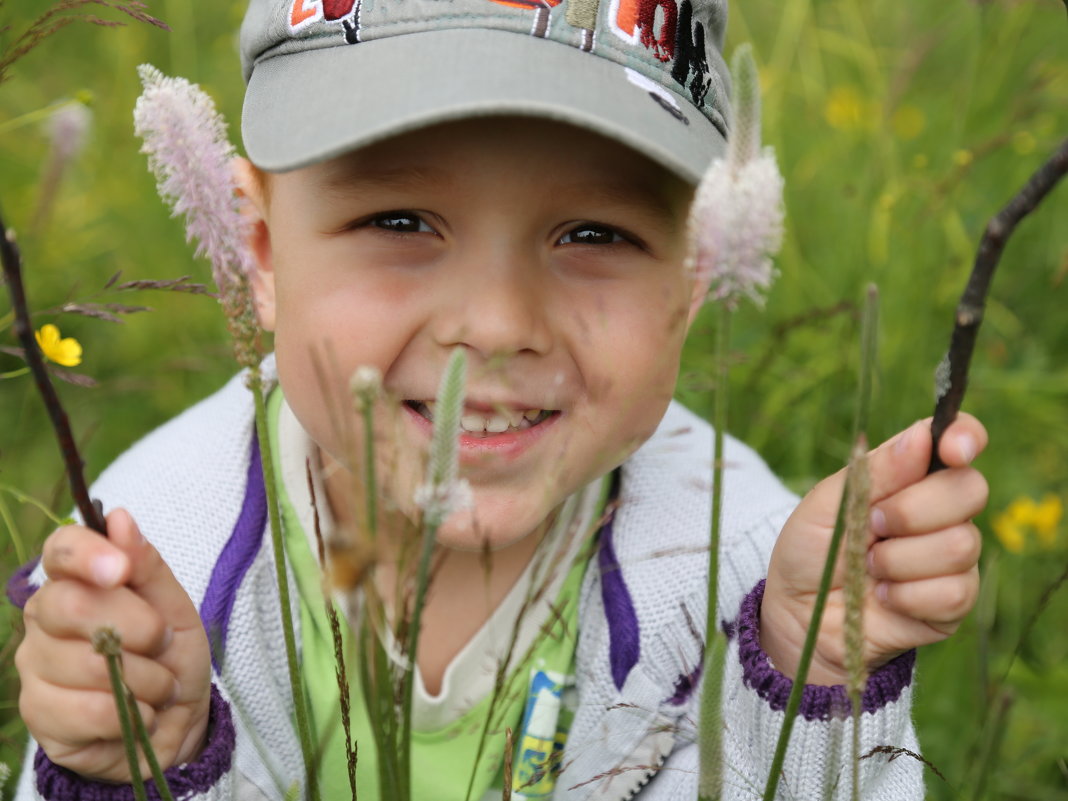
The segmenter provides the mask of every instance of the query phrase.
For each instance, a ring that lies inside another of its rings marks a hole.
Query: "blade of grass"
[[[412,697],[422,614],[425,601],[431,560],[436,543],[437,531],[449,512],[450,502],[443,499],[456,492],[457,476],[457,449],[464,398],[466,374],[466,354],[460,347],[454,349],[443,374],[436,398],[435,415],[428,469],[429,500],[424,511],[422,547],[417,569],[414,599],[406,649],[408,668],[403,678],[400,730],[401,734],[402,774],[406,788],[410,794],[411,717]]]
[[[796,718],[819,631],[845,527],[846,503],[840,504],[810,622],[797,671],[786,707],[783,724],[777,744],[763,797],[764,801],[774,801],[791,732]],[[860,374],[855,421],[854,442],[868,423],[873,370],[875,362],[878,294],[874,285],[869,285],[862,320]],[[848,496],[850,485],[856,478],[848,471],[842,499]]]
[[[121,652],[121,647],[118,633],[110,627],[105,627],[93,632],[92,643],[95,651],[105,657],[113,695],[115,699],[126,756],[131,776],[132,789],[136,801],[147,801],[146,791],[140,769],[135,740],[131,725],[125,686],[122,680],[118,659]]]
[[[249,372],[248,386],[254,397],[256,433],[261,451],[261,459],[281,612],[281,618],[290,685],[305,771],[307,797],[316,801],[320,798],[316,769],[316,750],[313,745],[302,675],[297,657],[284,545],[268,428],[268,419],[261,376],[257,368]]]
[[[699,801],[714,801],[720,797],[722,784],[722,682],[725,665],[726,639],[718,624],[718,594],[720,526],[722,502],[724,436],[727,423],[727,403],[728,361],[731,313],[727,303],[719,307],[717,324],[714,361],[716,373],[713,425],[713,480],[711,506],[705,648],[703,658],[704,675],[700,713],[699,757],[700,761]]]
[[[175,801],[159,763],[145,726],[134,696],[127,686],[123,683],[126,695],[127,705],[130,711],[134,730],[138,740],[145,755],[157,789],[163,801]],[[109,657],[109,661],[114,658],[121,679],[121,666],[118,662],[118,657]]]
[[[324,600],[330,627],[335,659],[335,677],[339,688],[340,710],[343,733],[345,741],[346,765],[352,801],[357,801],[356,770],[356,756],[351,729],[351,703],[348,679],[344,655],[344,647],[338,614],[331,595],[329,584],[324,581]],[[326,551],[310,460],[306,460],[306,478],[313,514],[313,526],[321,569],[325,571],[327,567]]]

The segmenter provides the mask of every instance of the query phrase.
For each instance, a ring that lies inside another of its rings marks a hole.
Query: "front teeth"
[[[509,420],[503,416],[498,414],[494,414],[487,416],[476,414],[466,414],[461,416],[461,428],[470,433],[504,433],[509,427]]]
[[[520,430],[531,427],[545,418],[546,414],[543,410],[536,409],[523,411],[509,410],[488,414],[471,413],[462,415],[461,420],[461,428],[467,432],[475,434],[482,433],[498,434],[511,430]]]
[[[501,410],[487,415],[474,412],[461,415],[461,427],[465,432],[475,434],[486,433],[495,434],[504,433],[510,429],[517,430],[528,428],[544,420],[550,414],[543,409],[513,410]],[[435,419],[436,401],[415,402],[409,403],[431,422]]]

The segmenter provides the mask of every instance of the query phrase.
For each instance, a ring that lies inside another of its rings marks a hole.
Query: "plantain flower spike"
[[[210,97],[200,87],[182,78],[168,77],[151,65],[141,65],[138,70],[144,89],[136,103],[134,113],[135,132],[143,139],[142,152],[147,154],[149,167],[156,177],[159,194],[177,216],[185,216],[187,242],[197,241],[196,256],[206,256],[212,264],[213,275],[234,341],[236,360],[244,367],[256,370],[261,359],[257,323],[250,282],[254,261],[247,243],[248,222],[243,214],[231,163],[235,150],[227,138],[227,126]]]
[[[443,374],[436,400],[432,438],[425,482],[417,488],[414,500],[423,511],[426,524],[436,528],[452,513],[470,507],[472,503],[471,490],[467,480],[458,478],[458,450],[466,375],[466,357],[462,348],[456,348],[452,353]]]
[[[709,282],[709,297],[735,308],[743,295],[760,305],[775,276],[771,259],[780,249],[783,232],[783,179],[771,147],[761,148],[761,117],[759,79],[750,45],[741,45],[732,59],[734,101],[726,158],[717,158],[710,164],[697,189],[690,213],[690,264],[697,278]]]

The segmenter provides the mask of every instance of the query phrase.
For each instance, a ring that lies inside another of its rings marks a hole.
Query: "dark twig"
[[[957,417],[967,385],[968,371],[992,276],[1007,242],[1019,222],[1038,205],[1068,171],[1068,140],[1065,140],[1046,163],[1041,166],[1016,195],[987,225],[979,245],[972,272],[957,307],[955,324],[948,353],[938,369],[936,384],[937,399],[932,426],[933,445],[929,473],[946,467],[938,455],[939,442],[945,430]]]
[[[105,521],[100,507],[91,500],[84,475],[84,466],[65,411],[52,383],[34,335],[21,275],[21,259],[13,232],[7,229],[0,215],[0,257],[15,317],[14,330],[24,350],[24,355],[54,427],[65,464],[73,499],[86,525],[100,533],[106,535]]]

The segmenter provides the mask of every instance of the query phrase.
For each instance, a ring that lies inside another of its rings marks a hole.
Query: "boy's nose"
[[[438,342],[446,348],[464,344],[486,360],[524,353],[545,354],[552,346],[552,334],[546,303],[546,288],[539,284],[538,270],[534,265],[502,264],[482,266],[470,260],[465,266],[451,273],[435,314],[435,335]]]

